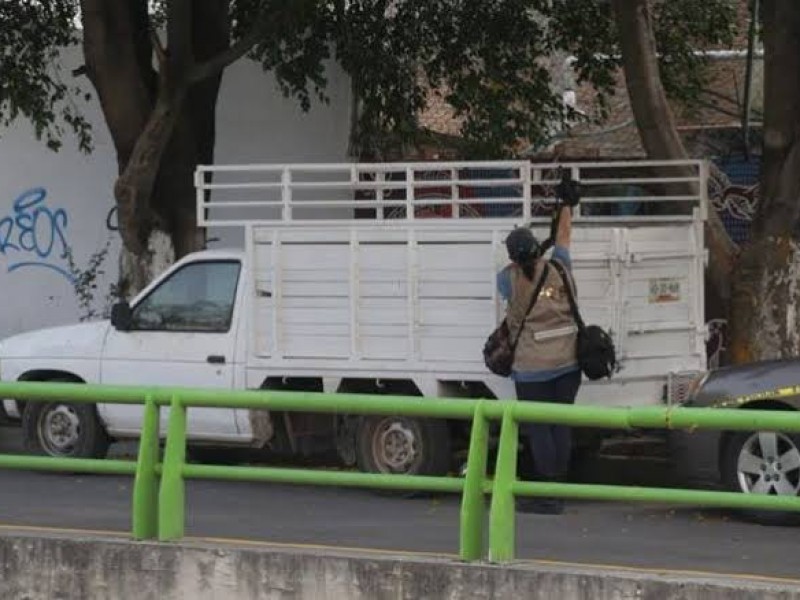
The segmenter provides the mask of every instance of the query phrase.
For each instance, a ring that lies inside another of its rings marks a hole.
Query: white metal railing
[[[483,161],[396,163],[353,163],[262,165],[225,165],[199,166],[195,175],[198,223],[202,226],[243,225],[299,226],[322,224],[362,225],[379,222],[384,225],[401,226],[413,222],[433,225],[441,220],[460,219],[465,225],[500,219],[516,222],[548,218],[555,199],[555,187],[559,180],[559,169],[568,169],[581,184],[582,202],[576,214],[576,220],[614,220],[656,222],[694,219],[705,214],[707,171],[702,161],[627,161],[555,164],[539,164],[522,161]]]

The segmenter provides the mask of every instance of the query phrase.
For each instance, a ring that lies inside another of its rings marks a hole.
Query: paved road
[[[559,516],[519,515],[517,522],[518,558],[674,570],[706,571],[800,579],[797,556],[800,547],[799,530],[791,527],[766,527],[740,522],[720,512],[673,510],[665,506],[581,502],[570,504],[566,514]],[[187,488],[188,508],[187,535],[202,537],[234,538],[269,542],[453,554],[458,549],[458,501],[453,497],[405,499],[379,496],[367,491],[249,483],[211,482],[190,482]],[[0,526],[64,527],[125,532],[129,527],[131,484],[130,478],[0,471]],[[604,479],[619,479],[624,471],[629,482],[652,484],[660,464],[625,461],[605,465]],[[14,449],[13,432],[0,427],[0,453]]]

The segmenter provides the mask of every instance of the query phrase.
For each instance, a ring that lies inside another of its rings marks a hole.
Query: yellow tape
[[[718,400],[712,403],[716,407],[720,408],[731,407],[737,407],[752,402],[763,400],[777,399],[796,396],[800,396],[800,385],[792,385],[770,390],[762,391],[734,397],[729,399],[722,400]]]

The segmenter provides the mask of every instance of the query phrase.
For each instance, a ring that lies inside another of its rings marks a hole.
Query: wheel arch
[[[76,383],[86,383],[85,379],[70,371],[54,369],[33,369],[23,373],[18,377],[17,381],[22,382],[39,382],[58,381]],[[14,399],[19,415],[21,416],[26,405],[26,401]]]

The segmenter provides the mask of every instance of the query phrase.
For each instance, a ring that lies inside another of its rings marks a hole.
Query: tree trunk
[[[157,76],[151,65],[153,51],[149,36],[149,24],[146,2],[107,2],[103,0],[81,0],[84,57],[88,76],[98,94],[99,101],[116,150],[119,170],[123,171],[132,153],[137,140],[144,128],[155,103],[157,88]]]
[[[661,81],[657,57],[657,50],[647,0],[612,0],[619,35],[624,71],[631,107],[644,149],[649,157],[655,159],[678,159],[687,158],[687,154],[676,128],[673,116]]]
[[[800,275],[800,247],[790,236],[758,238],[750,243],[743,252],[736,266],[733,277],[733,297],[731,309],[729,354],[733,362],[738,364],[800,355],[800,335],[798,331],[800,312],[800,291],[797,286]]]
[[[117,204],[120,230],[123,242],[119,290],[122,295],[129,295],[143,288],[155,276],[175,260],[175,253],[170,222],[165,216],[165,210],[158,210],[151,201],[155,196],[157,177],[161,167],[161,161],[173,133],[184,94],[175,94],[159,100],[137,142],[130,158],[114,187],[114,193]]]
[[[123,247],[121,254],[119,291],[124,297],[134,294],[179,257],[204,245],[204,233],[197,228],[193,176],[197,162],[212,163],[215,137],[215,108],[221,77],[221,70],[190,86],[188,80],[194,61],[206,61],[229,47],[230,39],[228,2],[224,0],[206,0],[200,3],[174,2],[169,15],[168,31],[172,48],[160,57],[159,73],[152,68],[153,47],[146,1],[108,2],[102,0],[82,0],[84,31],[84,52],[89,76],[97,92],[117,153],[120,174],[114,188]]]
[[[213,75],[193,84],[189,89],[184,111],[178,125],[169,150],[170,158],[163,164],[162,171],[163,176],[158,183],[159,194],[155,201],[159,205],[171,206],[172,239],[177,258],[204,247],[206,239],[204,230],[198,228],[194,182],[194,172],[198,164],[212,164],[214,160],[214,150],[216,138],[216,105],[222,78],[222,70]],[[231,35],[228,11],[229,0],[205,0],[194,3],[192,13],[192,40],[193,54],[196,61],[206,61],[228,48]]]
[[[647,0],[613,0],[612,5],[619,35],[624,71],[630,103],[642,144],[649,158],[657,160],[676,160],[689,158],[675,125],[674,118],[661,81],[657,57],[657,49]],[[710,255],[709,266],[706,273],[706,319],[727,317],[729,312],[731,275],[737,252],[736,246],[730,239],[717,213],[713,209],[708,211],[708,219],[705,229],[706,244]],[[680,186],[675,189],[665,190],[670,194],[680,195],[697,193],[697,190],[687,190],[685,186]],[[712,177],[720,175],[712,164]]]
[[[731,339],[730,348],[733,360],[738,363],[800,355],[800,334],[797,327],[800,314],[800,291],[797,286],[800,275],[800,250],[797,239],[800,216],[800,132],[800,35],[800,3],[765,0],[763,4],[765,68],[764,144],[761,179],[761,200],[753,227],[751,242],[744,250],[734,273],[733,289],[734,293],[730,324]]]

